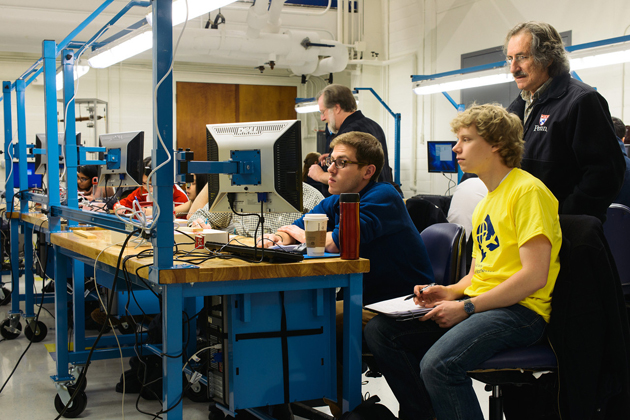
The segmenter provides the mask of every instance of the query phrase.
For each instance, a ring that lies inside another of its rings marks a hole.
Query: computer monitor
[[[207,124],[207,153],[209,161],[245,161],[252,162],[253,172],[244,175],[212,174],[208,176],[208,186],[210,211],[219,212],[232,212],[228,197],[233,198],[234,210],[238,212],[256,213],[283,212],[302,212],[302,178],[301,125],[299,120],[276,121],[221,124]],[[267,193],[267,201],[261,206],[257,193]]]
[[[35,173],[42,175],[46,174],[48,160],[46,154],[35,154]],[[47,141],[45,133],[36,134],[35,148],[47,150]],[[61,132],[58,135],[58,139],[57,143],[60,147],[59,154],[59,160],[60,164],[66,163],[64,161],[62,150],[64,152],[66,151],[62,149],[65,145],[64,136],[65,138],[65,133]],[[76,146],[82,146],[81,139],[81,133],[76,133]]]
[[[427,141],[428,172],[457,173],[458,171],[458,166],[456,158],[456,154],[452,150],[456,143],[456,141]]]
[[[29,188],[42,188],[42,175],[35,173],[35,162],[27,162],[27,177],[28,181],[27,186]],[[20,188],[20,183],[19,162],[13,162],[13,170],[14,188]]]
[[[106,149],[105,153],[99,153],[99,160],[106,160],[106,164],[99,167],[99,187],[132,187],[142,185],[144,140],[144,131],[133,131],[120,133],[104,134],[99,136],[100,146]]]

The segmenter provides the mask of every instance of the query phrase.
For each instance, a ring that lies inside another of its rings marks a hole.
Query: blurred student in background
[[[188,197],[189,201],[183,204],[175,206],[176,217],[180,218],[186,218],[190,209],[192,204],[197,197],[198,193],[202,191],[207,183],[207,174],[193,174],[193,183],[186,183],[186,193]]]
[[[135,190],[128,196],[115,203],[114,210],[125,208],[133,209],[133,205],[134,201],[139,201],[144,208],[146,214],[151,214],[152,210],[152,205],[147,207],[146,203],[150,201],[149,196],[149,190],[153,193],[153,188],[151,184],[148,184],[148,177],[152,169],[151,163],[152,163],[151,157],[143,159],[143,185]],[[187,195],[178,185],[174,185],[173,190],[173,202],[176,207],[189,201]]]

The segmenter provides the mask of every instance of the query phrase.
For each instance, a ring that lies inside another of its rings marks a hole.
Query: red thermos
[[[339,200],[340,216],[340,237],[341,259],[350,260],[354,260],[359,258],[360,233],[359,206],[360,196],[356,193],[342,193]]]

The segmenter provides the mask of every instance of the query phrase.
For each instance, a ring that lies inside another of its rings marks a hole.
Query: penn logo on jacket
[[[539,123],[541,126],[545,124],[545,123],[549,117],[549,115],[541,114],[539,121]]]
[[[549,114],[545,115],[546,114],[541,114],[539,121],[539,125],[534,125],[534,127],[533,131],[540,131],[547,132],[547,126],[544,126],[549,117]]]

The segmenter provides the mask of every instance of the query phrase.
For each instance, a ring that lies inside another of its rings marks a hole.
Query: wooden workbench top
[[[46,215],[39,212],[31,212],[27,213],[21,214],[21,220],[28,223],[38,226],[44,229],[48,229],[48,219]]]
[[[216,258],[207,261],[197,266],[199,268],[162,270],[160,274],[160,284],[175,284],[222,281],[314,276],[357,273],[369,272],[369,260],[363,259],[349,261],[338,258],[308,259],[301,262],[276,264],[262,263],[250,263],[236,259],[220,259]],[[51,242],[66,249],[108,265],[115,267],[120,253],[120,246],[112,246],[111,231],[105,230],[90,230],[94,237],[86,238],[70,232],[57,233],[51,234]],[[126,265],[129,272],[133,272],[141,266],[152,263],[152,258],[131,258]],[[129,244],[123,255],[134,255],[147,248],[134,248]],[[141,277],[148,278],[148,267],[138,271]],[[174,261],[175,265],[186,264],[185,261]]]

